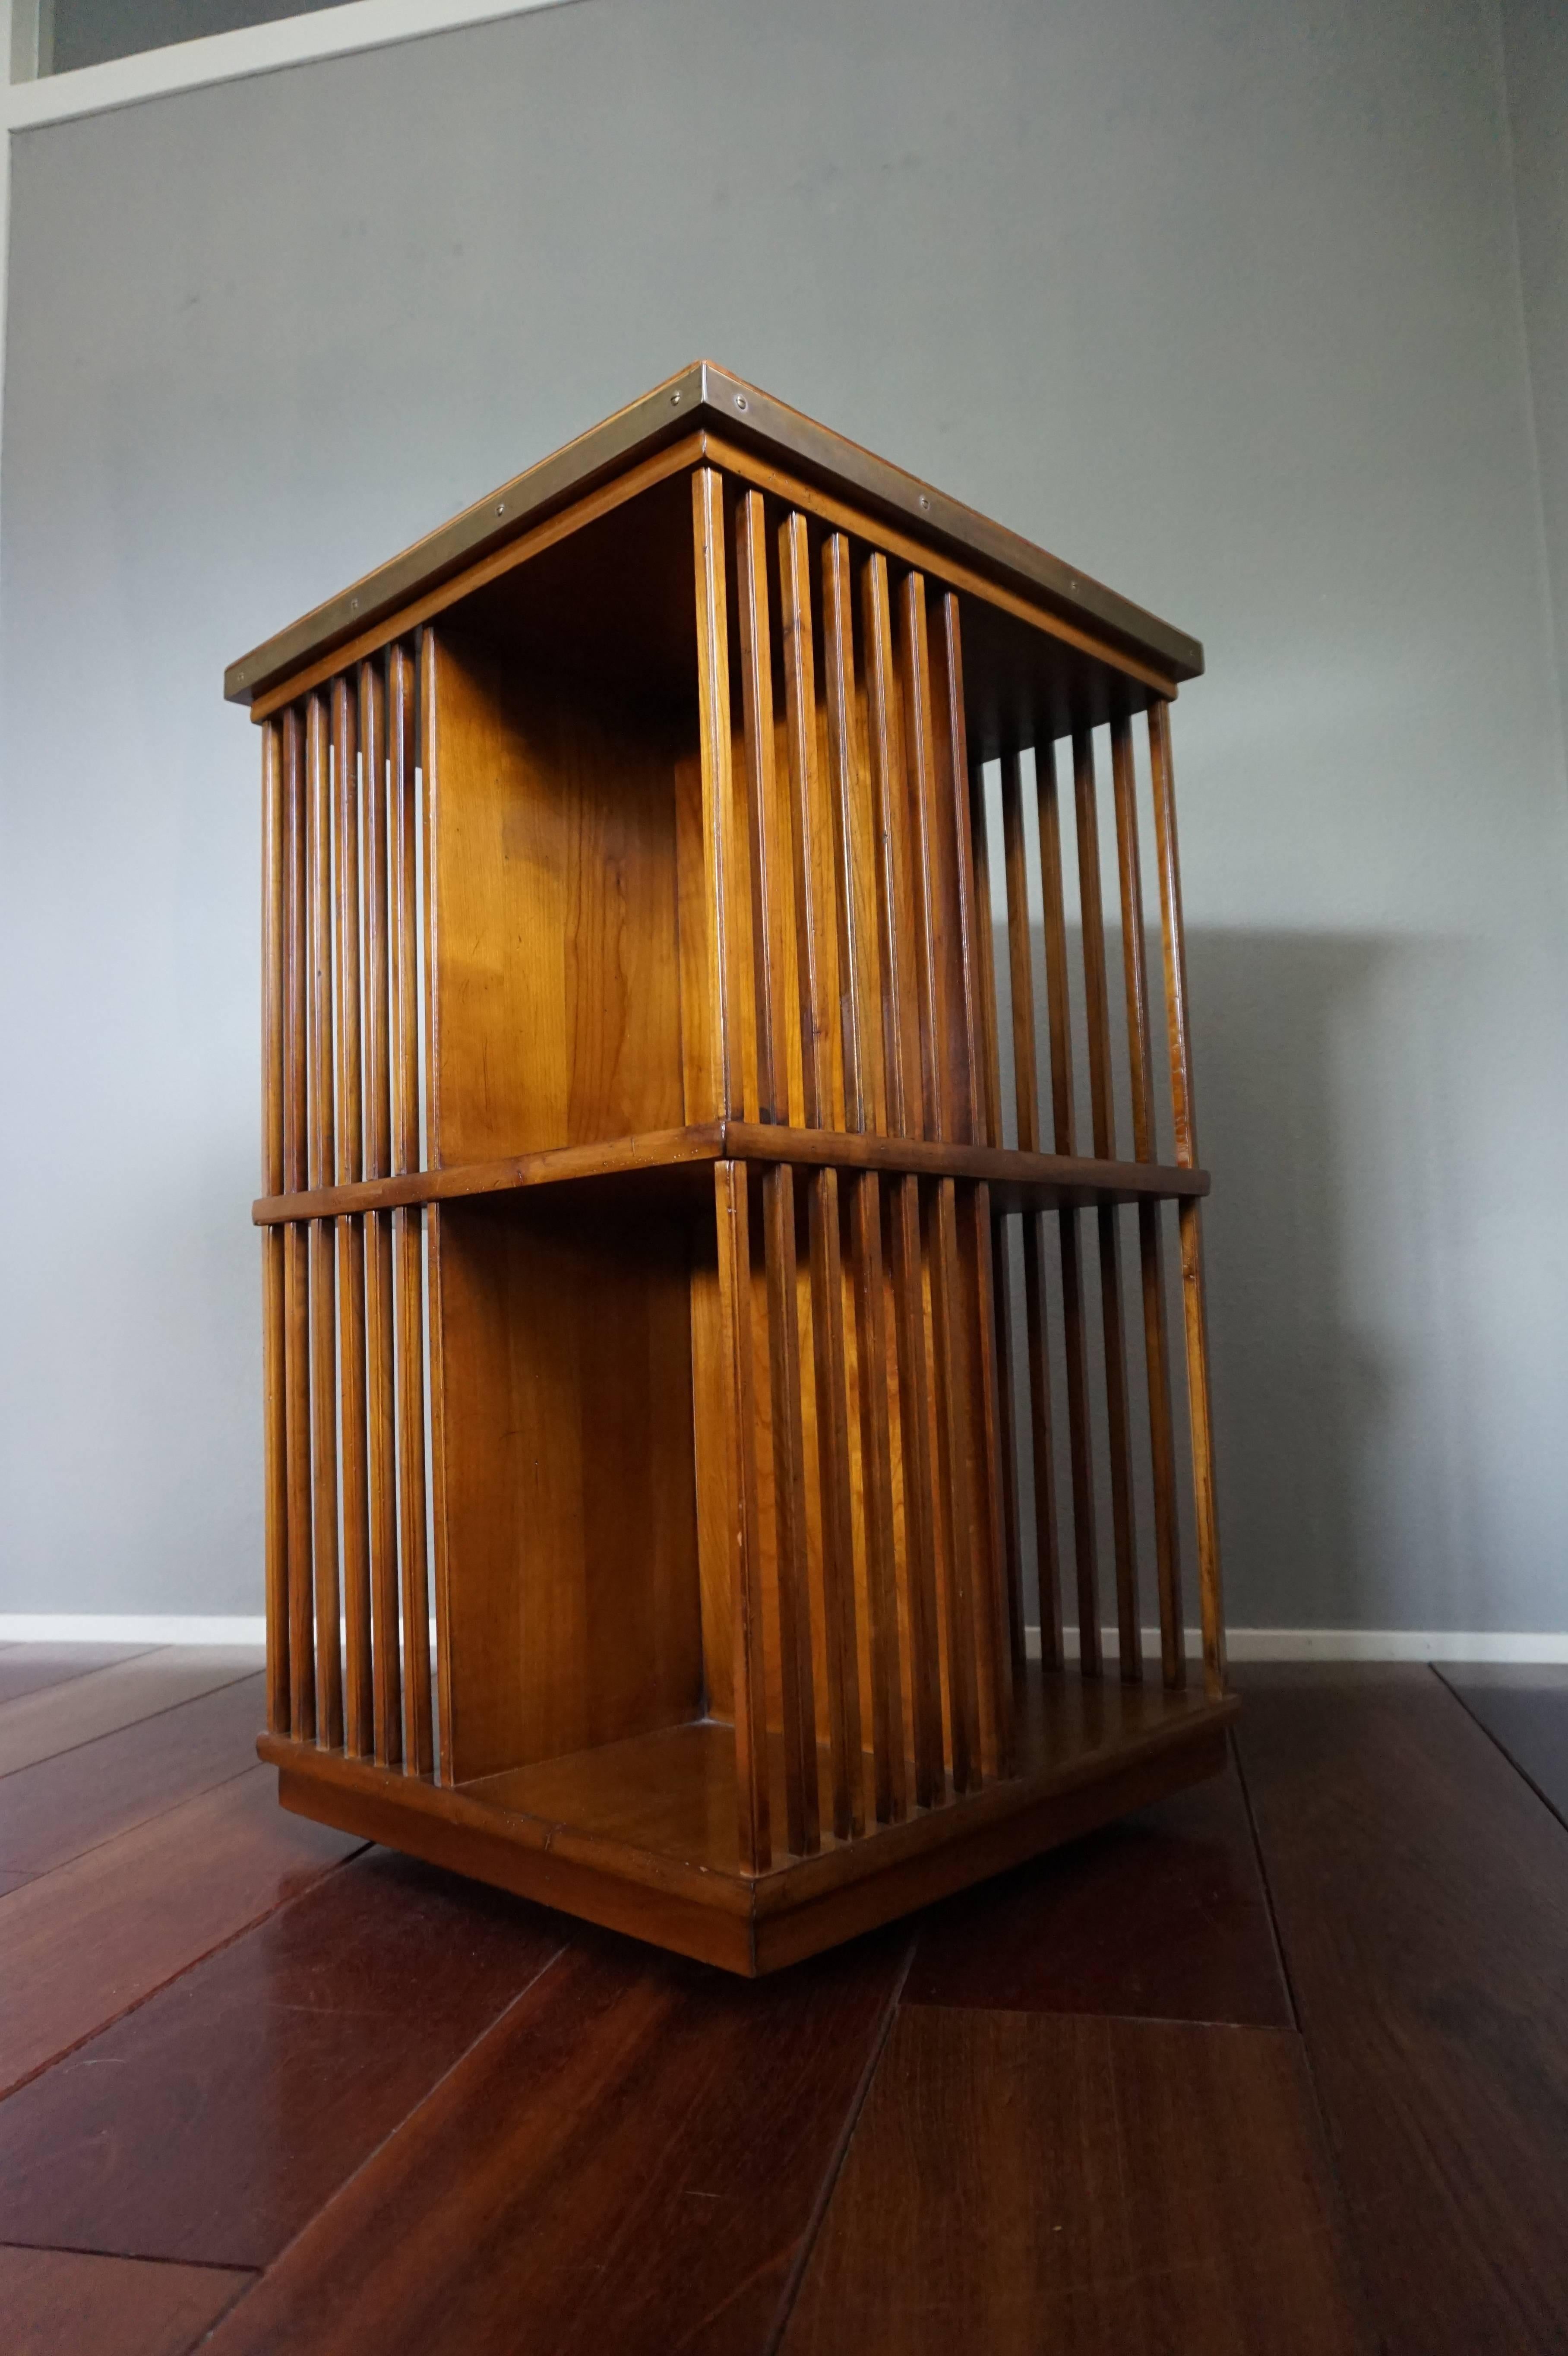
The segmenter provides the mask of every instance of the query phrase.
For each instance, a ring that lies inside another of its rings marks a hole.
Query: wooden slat
[[[399,1637],[399,1592],[393,1218],[389,1212],[370,1212],[365,1219],[365,1251],[368,1437],[370,1588],[374,1756],[381,1764],[397,1764],[401,1757],[401,1670]],[[366,977],[367,981],[365,1162],[367,1177],[384,1180],[392,1172],[392,1038],[389,911],[390,854],[385,678],[382,666],[367,662],[359,668],[358,689],[365,799]]]
[[[1161,1647],[1162,1675],[1168,1686],[1180,1686],[1186,1676],[1178,1503],[1160,1215],[1157,1204],[1145,1203],[1138,1205],[1139,1248]],[[1112,761],[1120,882],[1130,1082],[1136,1155],[1142,1162],[1155,1158],[1155,1099],[1144,935],[1144,908],[1133,750],[1129,723],[1122,716],[1112,725]]]
[[[560,1953],[568,1933],[562,1916],[517,1903],[469,1879],[372,1849],[196,1965],[0,2107],[0,2188],[7,2232],[19,2238],[176,2261],[264,2267],[274,2260]]]
[[[763,495],[753,490],[741,495],[736,511],[736,594],[740,618],[747,818],[751,883],[752,983],[755,1013],[758,1116],[763,1122],[789,1122],[789,1026],[795,1012],[789,1002],[791,900],[788,805],[779,793],[776,774],[766,525]]]
[[[117,1659],[121,1648],[108,1648],[112,1658],[103,1665],[5,1701],[0,1714],[0,1777],[79,1747],[263,1669],[263,1657],[258,1646],[166,1646]],[[34,1647],[12,1647],[12,1656],[25,1658]]]
[[[907,1804],[889,1408],[887,1383],[891,1356],[886,1327],[881,1182],[874,1173],[850,1178],[851,1275],[855,1301],[857,1376],[870,1667],[874,1804],[878,1822],[901,1820]]]
[[[76,2356],[186,2356],[252,2280],[248,2273],[205,2266],[183,2266],[63,2249],[0,2247],[0,2309],[5,2314],[9,2356],[58,2356],[67,2348]]]
[[[327,1749],[340,1748],[344,1735],[339,1583],[337,1402],[334,1222],[320,1219],[312,1225],[310,1289],[313,1457],[313,1532],[318,1741]],[[311,1183],[328,1183],[335,1173],[335,1064],[333,1003],[332,830],[328,704],[325,694],[312,695],[306,708],[307,861],[310,919],[311,1096],[308,1148]]]
[[[801,1123],[808,1128],[835,1126],[835,1101],[841,1103],[845,1093],[834,1062],[841,1031],[838,885],[835,794],[819,752],[820,724],[816,687],[810,541],[805,518],[792,510],[779,526],[777,539],[781,603],[780,626],[786,694],[786,728],[793,804],[794,882],[800,1005],[802,1092]]]
[[[750,1013],[754,1002],[748,969],[750,943],[748,862],[732,775],[728,619],[722,477],[712,468],[700,467],[692,476],[704,857],[708,907],[712,913],[715,983],[709,1029],[716,1049],[721,1114],[742,1117],[747,1108],[747,1063],[754,1104],[755,1065]]]
[[[887,1124],[885,1066],[880,977],[877,881],[879,866],[868,755],[860,722],[854,644],[854,589],[850,545],[844,534],[827,536],[822,550],[824,659],[836,891],[841,1053],[846,1127],[851,1131],[885,1130]]]
[[[342,1522],[345,1648],[345,1746],[349,1755],[368,1756],[374,1746],[371,1658],[368,1396],[367,1392],[365,1238],[362,1217],[349,1217],[336,1222],[342,1482]],[[332,699],[338,1055],[336,1066],[336,1173],[338,1184],[357,1183],[365,1174],[361,966],[361,866],[357,699],[348,680],[335,681]]]
[[[1076,1212],[1065,1208],[1059,1213],[1059,1243],[1061,1277],[1075,1569],[1082,1676],[1097,1678],[1102,1668],[1092,1446],[1089,1419],[1086,1339]],[[1074,1119],[1064,891],[1058,792],[1053,745],[1044,741],[1036,746],[1035,757],[1040,851],[1053,1138],[1058,1155],[1074,1151]]]
[[[893,1298],[904,1540],[904,1589],[907,1607],[916,1800],[923,1807],[935,1806],[945,1797],[930,1435],[931,1409],[922,1249],[920,1181],[898,1176],[887,1185],[888,1256]]]
[[[1006,2356],[1070,2349],[1075,2356],[1349,2356],[1368,2350],[1330,2169],[1299,2040],[1288,2032],[915,2007],[899,2012],[781,2344],[782,2356],[945,2356],[957,2348]]]
[[[393,1244],[396,1333],[395,1401],[401,1604],[402,1721],[400,1752],[405,1772],[421,1775],[431,1771],[433,1747],[428,1675],[428,1565],[424,1405],[424,1301],[421,1215],[416,1209],[395,1214]],[[391,827],[391,994],[393,1028],[392,1141],[396,1166],[408,1170],[420,1154],[420,1012],[418,948],[421,916],[418,887],[419,791],[415,772],[414,678],[408,649],[400,644],[389,652],[388,667],[388,731]]]
[[[290,1628],[289,1623],[286,1324],[283,1234],[274,1229],[261,1237],[263,1341],[264,1458],[264,1586],[267,1646],[267,1725],[274,1733],[290,1731]],[[262,931],[263,962],[262,1088],[263,1183],[268,1192],[282,1191],[284,1183],[284,1125],[286,1011],[287,860],[282,766],[281,724],[273,720],[262,730]]]
[[[992,1209],[992,1292],[997,1340],[997,1413],[1002,1484],[1003,1543],[1010,1648],[1016,1671],[1026,1658],[1017,1435],[1014,1396],[1015,1357],[1007,1219]]]
[[[989,1139],[986,1078],[982,1068],[986,1053],[984,1005],[994,988],[994,972],[989,961],[989,933],[982,935],[979,922],[958,600],[950,592],[938,595],[930,636],[939,805],[944,841],[952,835],[951,899],[957,928],[952,948],[958,969],[951,986],[955,994],[954,1024],[965,1042],[962,1063],[955,1073],[954,1131],[962,1140],[981,1144]]]
[[[253,1676],[183,1700],[159,1713],[0,1778],[0,1870],[41,1875],[164,1813],[182,1801],[246,1771],[254,1758],[255,1738],[265,1718],[264,1679]]]
[[[1225,1675],[1223,1602],[1213,1463],[1213,1445],[1201,1230],[1196,1200],[1184,1203],[1179,1216],[1198,1560],[1205,1674],[1211,1690],[1221,1689]],[[1148,711],[1151,774],[1162,914],[1168,1049],[1178,1163],[1197,1165],[1184,935],[1168,705],[1161,701]]]
[[[295,1739],[312,1740],[315,1730],[309,1266],[309,1228],[295,1221],[284,1229],[284,1356],[286,1396],[287,1540],[289,1566],[290,1724]],[[304,1191],[309,1183],[309,955],[308,833],[302,711],[295,705],[281,716],[286,907],[284,996],[285,1073],[283,1109],[283,1180],[290,1191]]]
[[[996,1147],[1002,1143],[1001,1092],[990,855],[982,770],[977,765],[972,772],[969,789],[970,833],[974,868],[976,958],[980,971],[978,1053],[980,1081],[976,1141]]]
[[[269,1912],[360,1845],[355,1837],[304,1821],[279,1809],[274,1771],[259,1765],[8,1894],[0,1909],[7,2003],[0,2011],[0,2094],[123,2013],[219,1944]]]
[[[1118,1223],[1115,1207],[1105,1205],[1097,1212],[1104,1380],[1121,1677],[1129,1683],[1142,1679],[1142,1666],[1131,1465],[1131,1448]],[[1115,1151],[1110,1028],[1093,738],[1086,729],[1076,729],[1072,738],[1080,898],[1090,1069],[1092,1121],[1096,1155],[1113,1158]]]
[[[1295,2022],[1275,1940],[1269,1901],[1235,1763],[1228,1758],[1223,1775],[1156,1801],[1088,1837],[1040,1857],[930,1911],[923,1921],[904,1997],[906,2003],[1293,2029]]]
[[[864,1829],[860,1697],[856,1615],[853,1519],[838,1173],[827,1168],[807,1180],[811,1306],[816,1393],[816,1443],[820,1481],[826,1671],[833,1831],[839,1839],[859,1836]]]
[[[1048,1666],[1058,1665],[1062,1658],[1054,1454],[1041,1232],[1039,1216],[1026,1210],[1021,1222],[1025,1288],[1025,1312],[1040,1618],[1043,1660]],[[1002,758],[1001,779],[1016,1108],[1019,1149],[1032,1151],[1040,1147],[1038,1055],[1036,1036],[1033,967],[1020,769],[1016,751]],[[1053,1001],[1051,1017],[1053,1101],[1061,1103],[1064,1092],[1054,1081],[1059,1058],[1065,1067]],[[1036,758],[1049,760],[1048,746]]]
[[[949,1738],[948,1749],[955,1791],[965,1792],[982,1780],[976,1655],[976,1558],[981,1548],[968,1415],[970,1368],[962,1299],[955,1181],[937,1181],[927,1206],[926,1249],[930,1272],[936,1412],[935,1498],[944,1565]]]
[[[895,1992],[904,1942],[868,1940],[759,1985],[741,1985],[614,1942],[592,1937],[578,1943],[526,1993],[285,2253],[210,2347],[207,2356],[521,2356],[521,2351],[621,2356],[750,2356],[771,2346]]]
[[[715,1164],[715,1197],[723,1404],[723,1437],[733,1642],[733,1705],[738,1844],[742,1870],[765,1872],[772,1861],[767,1754],[766,1694],[756,1451],[756,1403],[752,1345],[749,1183],[745,1162],[721,1162]]]
[[[814,1853],[820,1845],[820,1811],[806,1540],[794,1173],[788,1164],[777,1164],[763,1173],[763,1202],[773,1455],[776,1586],[779,1624],[786,1834],[788,1847],[797,1856]]]
[[[809,538],[805,518],[793,510],[782,520],[777,536],[788,750],[795,819],[796,954],[801,996],[802,1121],[808,1128],[831,1126],[834,1109],[834,1046],[840,1029],[839,939],[853,937],[847,908],[841,911],[835,797],[819,756]],[[824,1656],[834,1834],[846,1839],[863,1830],[861,1747],[838,1173],[827,1167],[806,1179],[824,1611]],[[846,1018],[853,1033],[853,1006]]]
[[[924,583],[918,572],[905,574],[898,589],[896,660],[900,682],[911,846],[912,958],[920,1074],[919,1112],[911,1106],[912,1126],[929,1138],[946,1139],[962,1134],[953,1119],[954,1068],[967,1046],[955,1036],[947,974],[951,948],[945,892],[946,875],[933,736],[930,658]]]
[[[1562,1826],[1437,1676],[1424,1665],[1245,1666],[1236,1741],[1303,2033],[1381,2347],[1427,2356],[1560,2356],[1568,2306],[1568,2234],[1564,2234],[1564,2120],[1568,2115],[1568,1843]]]
[[[999,1395],[1010,1376],[1010,1363],[1001,1355],[993,1287],[993,1244],[1000,1227],[991,1210],[988,1188],[983,1183],[965,1190],[967,1215],[964,1224],[965,1285],[974,1303],[979,1380],[974,1402],[981,1461],[982,1503],[987,1526],[987,1579],[980,1604],[983,1666],[989,1681],[989,1768],[998,1775],[1011,1774],[1015,1764],[1015,1683],[1022,1670],[1025,1649],[1020,1609],[1016,1609],[1008,1568],[1003,1462],[1004,1426]]]
[[[895,1135],[924,1135],[909,804],[886,560],[875,551],[865,561],[862,576],[868,735],[878,899],[880,980],[888,1129]]]

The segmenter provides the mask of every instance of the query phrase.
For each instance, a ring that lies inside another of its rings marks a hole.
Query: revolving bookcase
[[[755,1975],[821,1948],[1221,1767],[1227,1719],[1206,1373],[1200,1212],[1168,711],[1201,649],[1096,583],[708,363],[699,363],[518,478],[231,668],[225,690],[261,723],[264,798],[264,1272],[268,1733],[284,1806],[737,1971]],[[1183,1564],[1201,1616],[1200,1659],[1187,1659]]]

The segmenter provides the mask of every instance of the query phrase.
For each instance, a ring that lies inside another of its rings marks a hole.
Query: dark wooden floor
[[[1227,1777],[896,1929],[757,1985],[736,1983],[283,1815],[251,1752],[261,1688],[249,1656],[11,1646],[0,1658],[0,2337],[14,2354],[174,2356],[201,2345],[229,2356],[539,2356],[780,2351],[825,2356],[1385,2351],[1424,2356],[1568,2349],[1568,1671],[1243,1670],[1244,1716]]]

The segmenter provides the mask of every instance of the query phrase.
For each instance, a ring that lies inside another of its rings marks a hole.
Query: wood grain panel
[[[554,2356],[665,2356],[676,2346],[699,2356],[768,2346],[785,2288],[896,1984],[901,1945],[874,1939],[763,1984],[746,1986],[585,1933],[295,2243],[211,2344],[214,2356],[287,2349],[300,2356],[407,2356],[458,2347],[468,2356],[513,2356],[519,2347],[549,2349]]]
[[[0,2105],[0,2234],[10,2240],[233,2267],[270,2264],[561,1949],[564,1919],[412,1861],[372,1851],[206,1960]]]
[[[256,1738],[266,1718],[263,1680],[251,1676],[0,1778],[0,1868],[34,1875],[44,1873],[251,1766]]]
[[[0,1958],[10,1997],[0,2020],[0,2094],[112,2021],[214,1948],[329,1870],[360,1845],[355,1838],[282,1814],[272,1772],[259,1766],[13,1892],[0,1907]]]
[[[1376,2320],[1386,2346],[1448,2356],[1497,2348],[1519,2356],[1560,2350],[1568,2300],[1563,2120],[1568,2116],[1568,1835],[1441,1681],[1425,1667],[1246,1668],[1237,1744],[1307,2045]]]
[[[959,2346],[1005,2356],[1052,2347],[1132,2356],[1201,2349],[1207,2356],[1341,2356],[1372,2346],[1362,2329],[1299,2040],[1279,2031],[909,2008],[900,2013],[880,2062],[782,2345],[786,2356],[936,2356]]]
[[[29,1644],[0,1648],[0,1705],[60,1686],[110,1665],[129,1662],[151,1653],[155,1648],[147,1645],[79,1643],[64,1644]]]
[[[1167,1797],[1092,1835],[933,1909],[923,1918],[903,2001],[949,2006],[1291,2028],[1294,2023],[1275,1945],[1266,1891],[1235,1766],[1229,1762],[1224,1776]]]
[[[688,1245],[679,1224],[649,1218],[624,1232],[578,1209],[478,1204],[446,1205],[442,1213],[440,1313],[445,1415],[446,1670],[452,1695],[452,1752],[443,1772],[457,1783],[698,1716],[702,1687],[692,1428]]]
[[[434,641],[441,820],[434,856],[436,1160],[443,1165],[675,1126],[683,1114],[673,747],[621,721],[612,704],[537,674],[455,631]]]
[[[9,1701],[0,1712],[0,1777],[52,1757],[262,1670],[261,1649],[251,1646],[161,1647]]]
[[[183,2356],[221,2316],[251,2280],[247,2274],[195,2266],[177,2266],[67,2251],[0,2247],[0,2309],[5,2314],[9,2356]]]

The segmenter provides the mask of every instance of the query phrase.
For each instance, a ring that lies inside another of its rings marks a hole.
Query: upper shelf
[[[975,571],[1070,621],[1078,621],[1177,683],[1197,676],[1204,667],[1200,643],[1051,554],[705,359],[693,365],[512,480],[231,665],[225,674],[225,697],[242,705],[340,648],[518,537],[552,512],[680,437],[706,430],[722,433],[727,441],[787,464],[798,476],[845,497],[934,552],[961,556]]]
[[[1051,1155],[863,1132],[803,1129],[726,1120],[314,1190],[260,1198],[252,1206],[253,1223],[262,1226],[562,1185],[635,1180],[688,1188],[705,1165],[725,1158],[987,1183],[997,1205],[1009,1209],[1060,1208],[1205,1195],[1211,1187],[1208,1173],[1193,1168]]]

